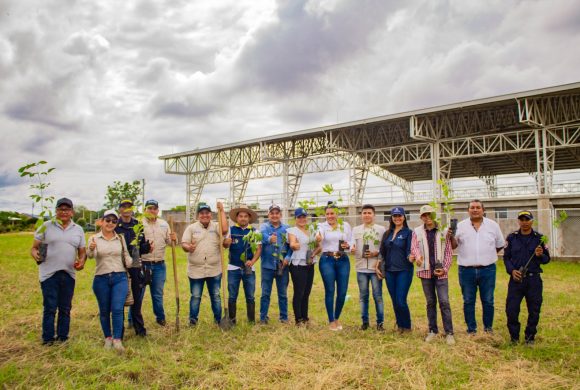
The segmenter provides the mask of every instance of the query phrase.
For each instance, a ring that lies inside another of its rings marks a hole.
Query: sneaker
[[[119,353],[124,353],[125,351],[125,349],[122,343],[122,340],[118,339],[116,339],[112,341],[113,349]]]
[[[485,327],[484,332],[491,335],[492,333],[493,335],[493,329],[491,328],[486,328]]]
[[[161,326],[166,326],[166,320],[164,319],[157,319],[156,322]]]
[[[287,319],[280,319],[280,323],[285,324],[289,324],[289,320]]]
[[[339,330],[343,330],[343,327],[338,321],[337,319],[335,322],[337,326],[338,331]]]
[[[384,325],[383,323],[379,323],[378,325],[377,323],[377,331],[384,331],[385,329],[384,330]]]
[[[426,342],[430,342],[434,340],[437,336],[437,334],[433,332],[429,332],[424,341]]]
[[[107,349],[111,349],[113,345],[113,341],[111,337],[107,337],[106,339],[105,337],[104,348]]]
[[[363,330],[363,331],[368,329],[369,327],[369,323],[366,323],[366,322],[362,324],[360,329]]]
[[[446,335],[446,344],[452,346],[450,345],[455,345],[456,342],[453,334],[450,334]]]
[[[268,323],[268,319],[262,319],[264,320],[260,320],[259,323],[261,325],[267,325]]]

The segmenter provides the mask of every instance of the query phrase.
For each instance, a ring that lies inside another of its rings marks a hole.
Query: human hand
[[[423,264],[423,260],[422,256],[420,256],[415,259],[415,264],[419,267],[421,267]]]
[[[539,257],[543,255],[544,251],[542,247],[539,244],[535,249],[535,256]]]
[[[224,211],[223,203],[218,201],[217,204],[217,210],[221,212]]]
[[[74,266],[75,270],[80,270],[84,269],[85,261],[86,260],[82,260],[78,259],[74,262]]]
[[[154,250],[154,242],[150,241],[148,241],[150,246],[149,254],[150,252],[151,254]]]
[[[277,242],[277,236],[274,232],[270,237],[269,242],[273,244],[276,244]]]
[[[90,250],[92,251],[96,249],[97,247],[96,241],[95,240],[95,236],[92,236],[90,240],[89,247]]]
[[[223,242],[223,246],[227,248],[232,244],[232,239],[231,237],[228,237],[224,238]]]
[[[288,266],[289,262],[287,259],[284,259],[283,262],[283,266]]]
[[[321,233],[319,232],[318,232],[315,237],[315,238],[317,242],[321,242],[323,238]]]
[[[438,276],[442,276],[444,274],[444,270],[442,269],[435,269],[434,271],[434,275],[440,277]]]
[[[253,261],[249,260],[245,262],[245,266],[249,268],[250,268],[254,265]]]
[[[31,255],[36,262],[39,262],[40,260],[40,256],[38,248],[34,248],[34,246],[31,250]]]
[[[172,232],[169,234],[170,240],[175,242],[177,241],[177,237],[175,232]]]
[[[513,270],[512,272],[512,276],[515,281],[520,282],[522,279],[522,273],[518,270]]]

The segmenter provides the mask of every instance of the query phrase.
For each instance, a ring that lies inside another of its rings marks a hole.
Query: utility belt
[[[328,252],[323,252],[322,255],[332,257],[334,257],[335,260],[339,260],[342,256],[346,255],[346,252],[338,251],[332,252],[334,251],[330,251]]]

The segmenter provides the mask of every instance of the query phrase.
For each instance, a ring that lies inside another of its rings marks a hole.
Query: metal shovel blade
[[[229,317],[229,310],[226,308],[224,311],[224,316],[220,321],[219,325],[222,330],[228,330],[232,328],[233,326],[232,320]]]

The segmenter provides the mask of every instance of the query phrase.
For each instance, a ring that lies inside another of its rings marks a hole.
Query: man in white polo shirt
[[[492,332],[494,313],[494,291],[495,287],[497,254],[504,246],[504,239],[498,224],[494,221],[484,217],[485,207],[479,199],[470,201],[468,209],[469,219],[461,221],[458,225],[456,235],[451,238],[453,249],[458,248],[457,260],[459,267],[459,278],[464,304],[464,315],[468,334],[475,334],[477,330],[477,325],[475,317],[475,304],[478,287],[482,304],[484,332]]]

